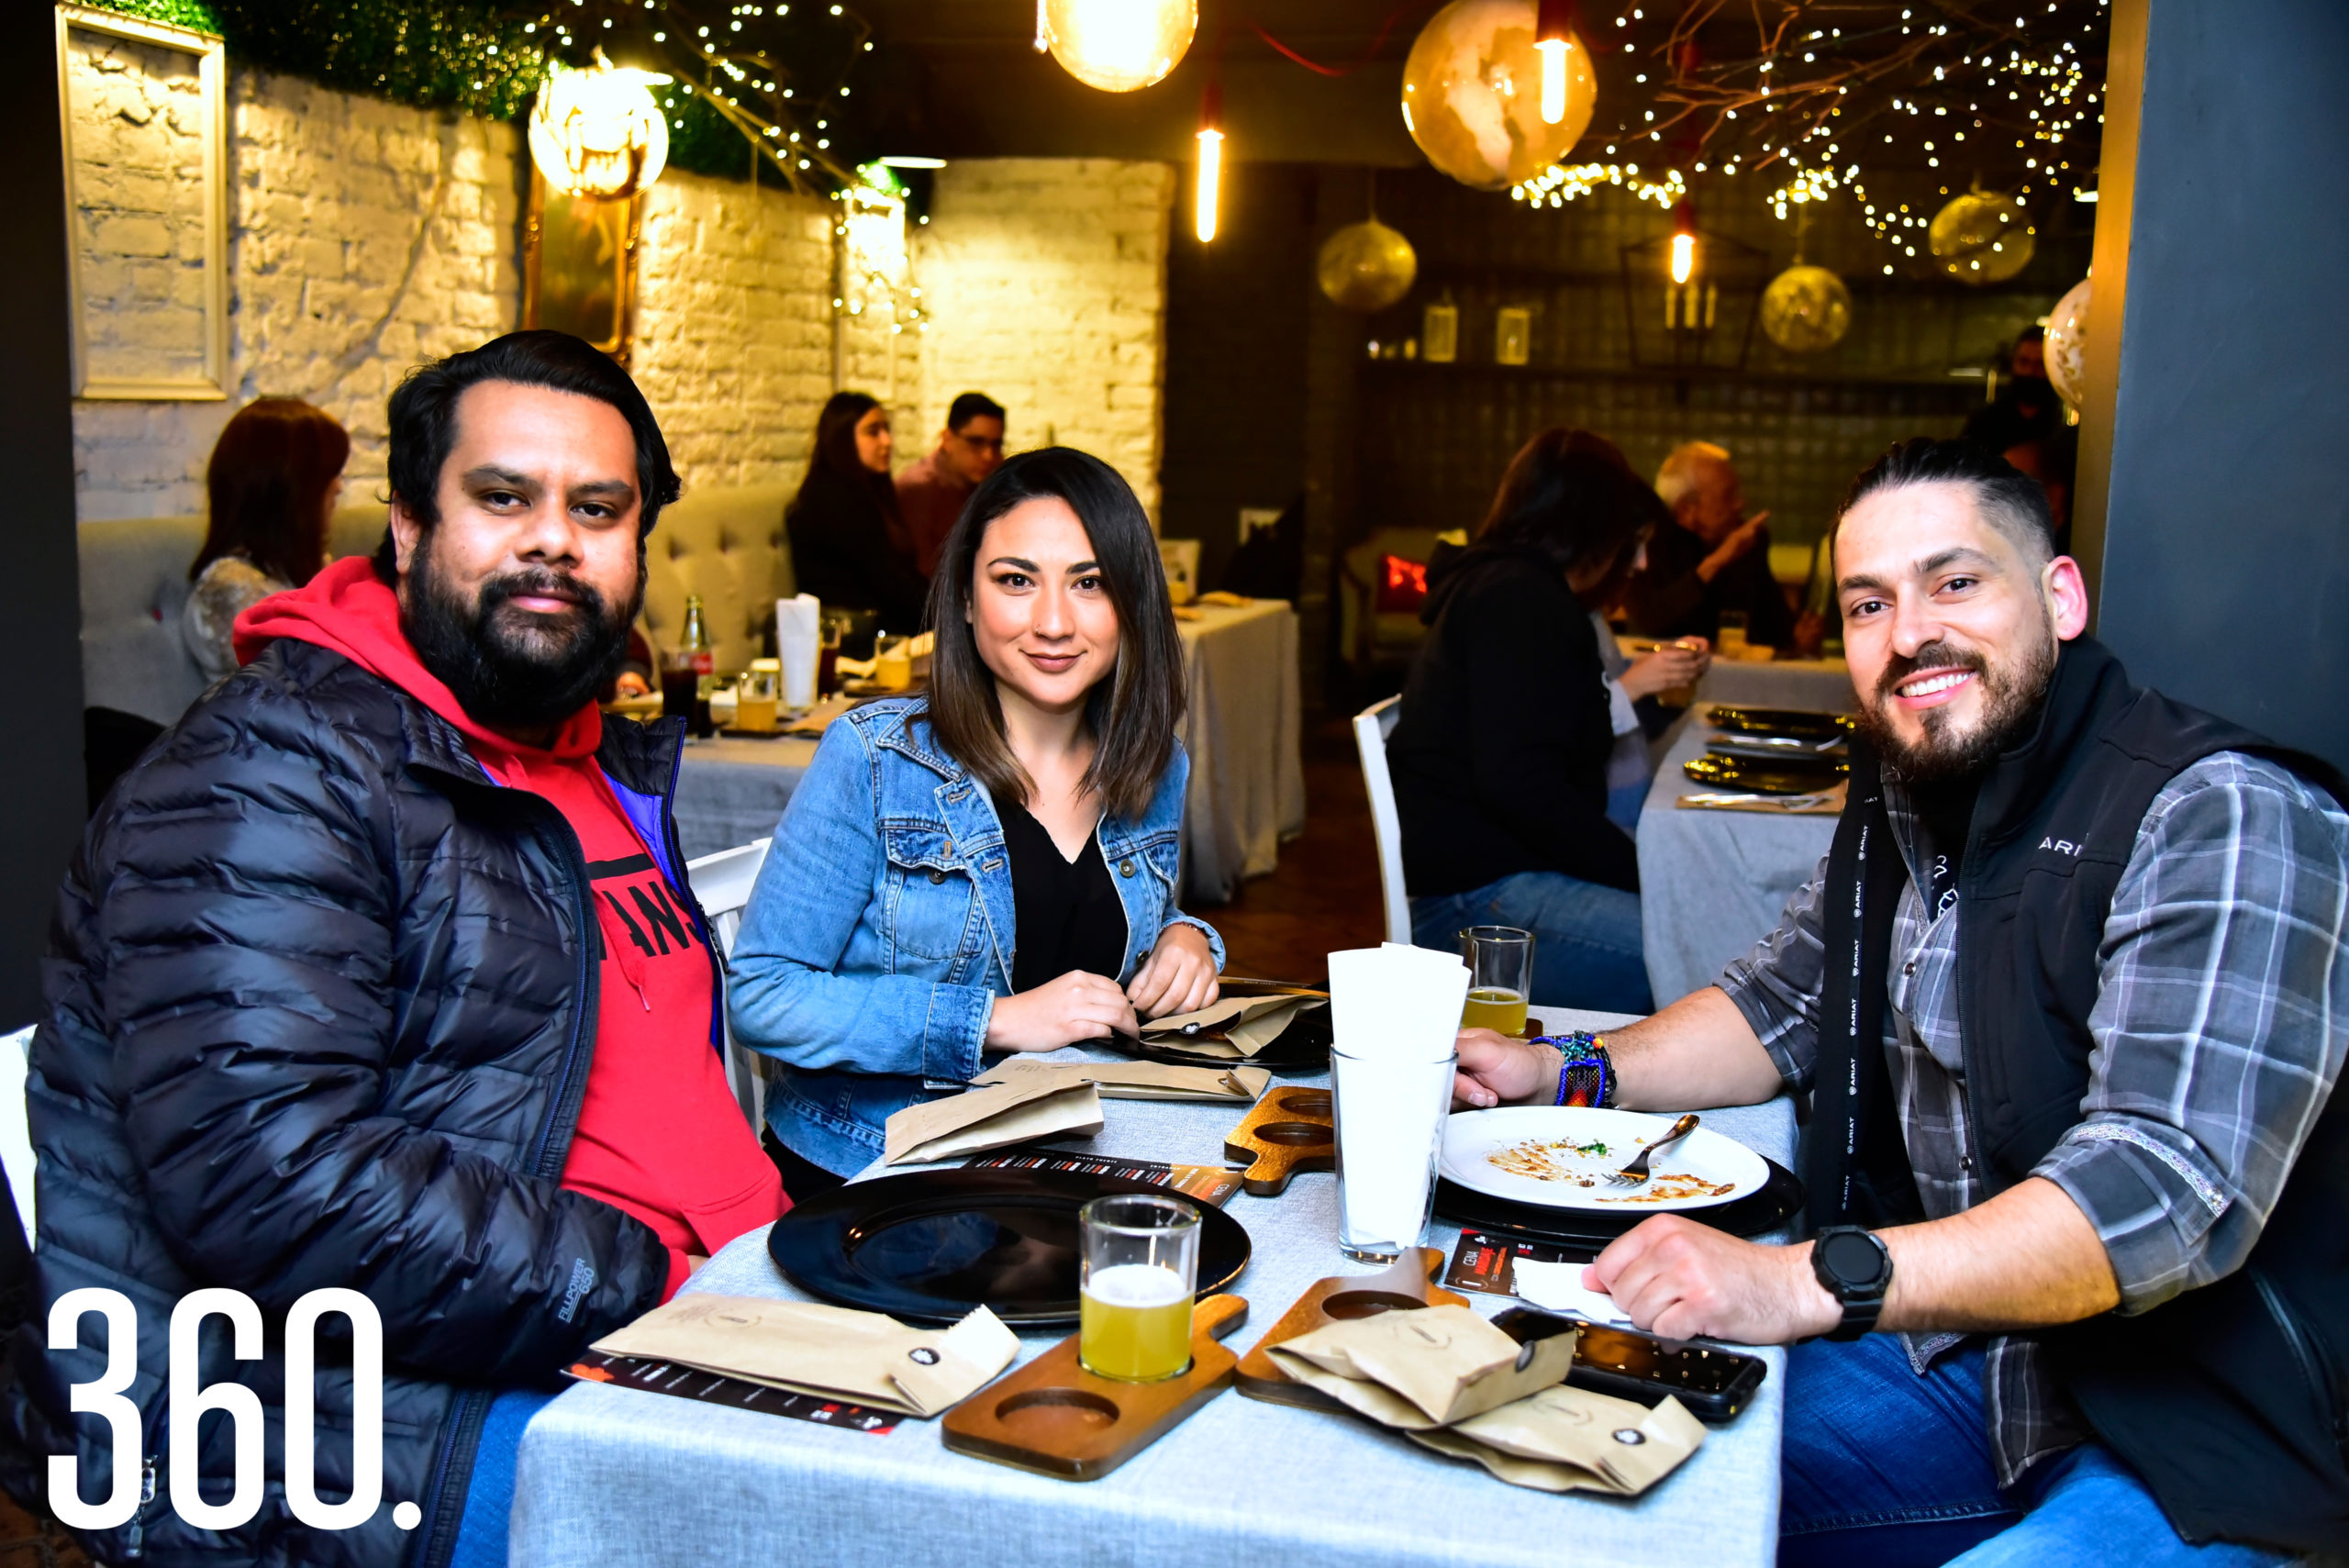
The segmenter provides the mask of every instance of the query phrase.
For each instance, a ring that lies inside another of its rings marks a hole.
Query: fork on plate
[[[1615,1184],[1636,1185],[1648,1181],[1650,1174],[1650,1160],[1654,1151],[1685,1137],[1698,1127],[1700,1118],[1697,1113],[1691,1112],[1684,1115],[1660,1138],[1642,1148],[1636,1157],[1624,1167],[1608,1175],[1607,1180]]]

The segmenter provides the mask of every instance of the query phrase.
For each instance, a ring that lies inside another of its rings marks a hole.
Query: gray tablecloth
[[[510,1561],[550,1567],[624,1562],[822,1563],[830,1568],[963,1568],[975,1563],[1082,1568],[1106,1563],[1193,1568],[1291,1562],[1603,1568],[1614,1564],[1765,1568],[1775,1561],[1784,1360],[1768,1350],[1769,1374],[1755,1403],[1648,1496],[1629,1502],[1517,1489],[1357,1420],[1223,1395],[1108,1478],[1091,1485],[1059,1482],[943,1451],[936,1421],[906,1420],[887,1435],[866,1434],[600,1385],[574,1385],[531,1421],[520,1451]],[[1251,1301],[1249,1319],[1230,1339],[1244,1351],[1319,1277],[1362,1272],[1337,1251],[1335,1177],[1301,1175],[1280,1198],[1233,1197],[1229,1210],[1252,1234],[1253,1260],[1233,1288]],[[1230,1107],[1110,1100],[1098,1151],[1213,1164],[1238,1114]],[[772,1264],[760,1230],[724,1249],[687,1289],[802,1299]],[[1709,1113],[1708,1123],[1782,1162],[1792,1159],[1792,1113],[1782,1101]],[[1023,1362],[1062,1337],[1048,1332],[1022,1339]],[[1426,1240],[1449,1252],[1457,1232],[1438,1224]],[[1553,1027],[1593,1017],[1539,1007]],[[1481,1295],[1470,1298],[1487,1315],[1511,1303]]]
[[[1842,658],[1746,662],[1716,659],[1697,688],[1698,702],[1850,712],[1854,706],[1849,671]]]
[[[1683,774],[1681,763],[1703,753],[1711,732],[1700,706],[1693,709],[1666,738],[1665,751],[1642,809],[1636,834],[1644,957],[1654,1000],[1660,1007],[1713,981],[1725,964],[1776,928],[1787,897],[1811,878],[1831,843],[1836,820],[1831,817],[1779,817],[1743,812],[1676,809],[1678,795],[1700,788]]]
[[[1242,880],[1275,870],[1279,842],[1302,831],[1305,817],[1297,617],[1286,602],[1267,599],[1239,609],[1200,606],[1200,618],[1176,623],[1185,655],[1190,699],[1182,733],[1192,768],[1183,824],[1186,899],[1202,904],[1228,903]],[[718,738],[687,742],[677,797],[678,831],[689,860],[771,835],[815,752],[815,740]]]

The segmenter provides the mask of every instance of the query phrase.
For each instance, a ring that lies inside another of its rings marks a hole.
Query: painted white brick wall
[[[916,439],[926,450],[954,395],[968,390],[984,391],[1008,407],[1009,447],[1015,450],[1053,442],[1082,448],[1108,462],[1128,478],[1154,521],[1159,509],[1164,369],[1165,270],[1176,174],[1171,163],[1007,159],[955,161],[937,175],[931,224],[920,229],[916,267],[935,321],[923,340],[924,413]]]

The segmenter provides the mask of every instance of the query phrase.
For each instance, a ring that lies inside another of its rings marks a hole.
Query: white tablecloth
[[[1636,834],[1644,957],[1654,1001],[1660,1007],[1715,980],[1724,965],[1776,928],[1787,897],[1811,878],[1832,839],[1836,817],[1676,809],[1678,795],[1701,789],[1682,772],[1682,763],[1703,753],[1711,733],[1701,706],[1693,709],[1667,737],[1664,754],[1645,801]]]
[[[1735,662],[1716,658],[1696,689],[1698,704],[1713,703],[1830,711],[1851,711],[1855,707],[1848,669],[1842,658]]]
[[[547,1568],[628,1563],[822,1563],[828,1568],[1214,1568],[1297,1562],[1497,1568],[1767,1567],[1776,1561],[1784,1357],[1767,1350],[1768,1377],[1750,1407],[1646,1497],[1627,1501],[1518,1489],[1356,1419],[1222,1395],[1108,1477],[1087,1485],[1052,1480],[944,1451],[936,1421],[906,1420],[886,1435],[867,1434],[608,1386],[575,1385],[532,1420],[520,1451],[510,1561]],[[1280,1198],[1233,1197],[1228,1211],[1251,1232],[1253,1258],[1235,1285],[1251,1310],[1229,1342],[1244,1351],[1320,1276],[1361,1273],[1337,1251],[1335,1177],[1301,1175]],[[1239,1113],[1226,1106],[1107,1101],[1108,1126],[1090,1146],[1101,1152],[1214,1164]],[[804,1300],[770,1262],[761,1230],[726,1247],[686,1288]],[[1786,1100],[1708,1113],[1706,1122],[1782,1162],[1792,1160],[1793,1117]],[[1539,1006],[1552,1026],[1612,1021]],[[1022,1339],[1023,1362],[1063,1336],[1050,1330]],[[1457,1232],[1437,1224],[1425,1240],[1450,1253]],[[1472,1295],[1487,1316],[1512,1303]]]
[[[1285,601],[1264,600],[1241,608],[1199,606],[1199,619],[1177,621],[1190,696],[1182,733],[1192,768],[1183,823],[1186,900],[1205,904],[1228,903],[1243,878],[1267,874],[1276,866],[1279,841],[1301,832],[1305,817],[1297,616]],[[689,860],[771,835],[816,750],[813,740],[718,738],[686,743],[675,811],[685,852]]]

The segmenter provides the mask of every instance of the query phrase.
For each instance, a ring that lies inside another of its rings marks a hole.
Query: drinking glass
[[[1184,1199],[1153,1194],[1119,1194],[1095,1198],[1080,1208],[1081,1282],[1079,1352],[1082,1364],[1097,1375],[1127,1382],[1155,1382],[1180,1374],[1190,1366],[1191,1325],[1200,1236],[1200,1212]]]
[[[1749,615],[1742,611],[1725,611],[1720,614],[1716,651],[1719,656],[1733,661],[1742,658],[1748,646]]]
[[[876,684],[889,691],[906,691],[913,685],[913,669],[910,636],[885,636],[876,639],[874,678]]]
[[[1525,1030],[1534,951],[1534,934],[1525,929],[1498,926],[1472,926],[1459,931],[1460,951],[1471,973],[1461,1027],[1492,1029],[1508,1037],[1521,1036]]]
[[[1392,1054],[1357,1055],[1334,1046],[1330,1054],[1341,1207],[1341,1250],[1348,1258],[1364,1262],[1391,1262],[1419,1244],[1431,1212],[1435,1174],[1449,1106],[1457,1051],[1448,1044],[1441,1056],[1420,1059]]]

